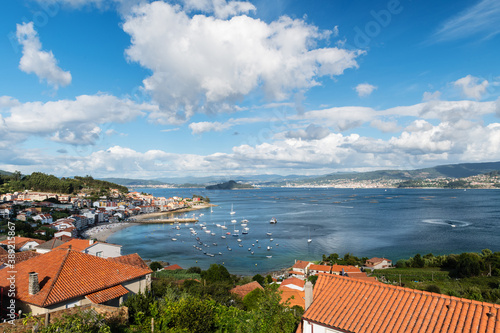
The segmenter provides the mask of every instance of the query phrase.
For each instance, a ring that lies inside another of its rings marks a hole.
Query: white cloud
[[[152,111],[156,109],[155,105],[143,104],[137,104],[131,100],[121,99],[111,95],[102,94],[98,95],[84,95],[78,96],[73,100],[62,100],[47,102],[31,102],[14,105],[6,111],[3,120],[5,132],[27,135],[36,135],[45,136],[55,141],[72,144],[93,144],[99,139],[101,132],[100,124],[122,123],[134,120],[136,117],[145,115],[144,111]]]
[[[231,127],[232,125],[228,123],[212,122],[196,122],[198,123],[193,123],[189,124],[189,128],[192,130],[192,134],[201,134],[205,132],[214,131],[220,132]]]
[[[402,128],[398,125],[397,121],[384,121],[380,119],[374,119],[370,124],[371,126],[376,128],[385,133],[392,132],[397,132]]]
[[[216,113],[231,111],[237,101],[256,91],[263,91],[270,101],[283,101],[296,93],[318,85],[318,77],[340,75],[347,69],[358,67],[356,59],[360,52],[336,48],[315,48],[316,42],[329,37],[330,31],[320,31],[317,27],[309,25],[302,20],[294,20],[285,16],[270,24],[242,15],[225,20],[199,15],[190,17],[178,7],[162,2],[155,2],[136,7],[133,15],[128,16],[122,27],[131,37],[133,43],[126,51],[127,57],[154,73],[143,81],[144,87],[161,106],[160,112],[152,114],[151,118],[164,123],[180,123],[190,118],[195,112]]]
[[[500,20],[500,2],[496,0],[482,0],[455,16],[447,20],[434,35],[433,38],[436,41],[444,41],[460,39],[479,35],[486,39],[491,38],[500,33],[500,28],[498,24]]]
[[[33,73],[39,77],[40,81],[45,80],[56,89],[60,86],[66,86],[70,84],[72,79],[71,75],[69,71],[64,71],[59,67],[57,65],[57,61],[51,51],[47,52],[42,50],[42,46],[37,33],[33,27],[33,22],[21,24],[17,24],[17,29],[16,34],[18,41],[22,46],[22,55],[19,66],[20,69],[28,74]]]
[[[454,82],[453,83],[455,87],[459,88],[464,96],[468,98],[473,98],[479,101],[485,93],[489,83],[487,80],[483,80],[480,84],[479,82],[479,78],[471,76],[472,75],[468,75]]]
[[[255,12],[256,10],[255,6],[249,2],[245,1],[231,1],[227,2],[226,0],[183,0],[184,4],[184,9],[187,11],[195,10],[200,11],[207,13],[212,13],[218,18],[224,19],[241,14],[247,14],[250,12]]]
[[[359,97],[365,97],[371,95],[372,92],[378,88],[378,87],[372,85],[367,83],[361,83],[363,84],[358,84],[355,88],[356,91]]]
[[[320,140],[326,137],[330,134],[330,130],[326,127],[318,126],[314,124],[310,124],[305,130],[301,129],[294,131],[288,131],[285,136],[288,138],[306,140]]]
[[[436,91],[432,93],[430,92],[424,92],[423,96],[422,101],[426,102],[431,101],[440,100],[441,96],[441,92],[440,91]]]

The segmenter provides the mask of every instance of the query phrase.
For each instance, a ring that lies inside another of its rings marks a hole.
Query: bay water
[[[186,268],[196,266],[206,269],[213,263],[222,264],[233,274],[247,275],[262,274],[292,266],[295,260],[321,260],[323,254],[337,253],[342,256],[347,252],[360,257],[384,257],[395,261],[419,254],[448,254],[469,251],[478,252],[486,248],[500,252],[500,190],[404,189],[345,189],[323,188],[266,188],[246,190],[226,190],[141,188],[137,190],[168,198],[174,196],[190,197],[194,194],[208,196],[215,207],[176,215],[180,217],[192,217],[194,213],[200,222],[175,225],[167,224],[149,224],[133,226],[119,231],[108,238],[108,242],[122,245],[122,254],[138,253],[143,259],[160,260]],[[248,234],[242,234],[245,226],[241,226],[243,218],[247,220]],[[269,222],[273,216],[277,221],[276,225]],[[235,230],[239,230],[237,238],[232,235]],[[193,229],[198,235],[191,233],[189,228]],[[226,230],[215,225],[227,226]],[[235,213],[230,215],[232,205]]]

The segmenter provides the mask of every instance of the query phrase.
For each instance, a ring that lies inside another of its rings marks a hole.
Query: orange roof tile
[[[444,333],[459,332],[500,332],[500,305],[476,301],[378,283],[363,281],[347,277],[327,274],[320,274],[314,289],[314,301],[303,316],[303,320],[339,330],[358,333],[371,332],[438,332]]]
[[[2,247],[0,247],[0,255],[4,255],[8,254],[8,251],[6,250]]]
[[[74,238],[69,241],[55,248],[56,249],[65,249],[70,248],[79,252],[81,252],[92,245],[89,240],[83,239],[76,239]]]
[[[14,255],[14,259],[10,258],[17,264],[23,261],[36,257],[40,255],[41,254],[33,251],[24,251],[22,252],[15,252]],[[4,255],[0,255],[0,265],[5,263],[6,264],[7,264],[9,260],[9,256],[10,255],[6,254]]]
[[[85,296],[87,298],[94,303],[99,304],[103,303],[121,296],[128,294],[129,291],[120,284],[117,285]]]
[[[254,281],[253,282],[243,285],[237,286],[230,290],[230,292],[238,295],[243,298],[244,297],[249,293],[256,289],[264,289],[258,282]]]
[[[289,274],[298,275],[306,275],[302,272],[296,271],[289,271]]]
[[[331,270],[332,266],[324,265],[318,265],[314,264],[310,266],[309,267],[309,271],[319,271],[328,272],[328,274]]]
[[[182,267],[176,264],[172,265],[162,268],[165,270],[174,270],[183,269]]]
[[[281,292],[281,302],[282,304],[288,301],[289,305],[287,306],[292,307],[296,305],[300,306],[305,309],[305,292],[303,291],[298,290],[294,289],[291,289],[285,286],[281,286],[277,289]]]
[[[46,307],[75,297],[87,295],[152,273],[151,269],[143,269],[124,264],[113,262],[106,259],[68,249],[55,249],[50,252],[16,264],[16,298],[21,301],[42,307]],[[30,295],[28,291],[28,276],[30,272],[37,272],[41,291],[34,295]],[[0,271],[0,287],[4,287],[4,293],[8,288],[8,273],[5,269]]]
[[[342,271],[342,270],[347,273],[350,272],[360,272],[362,271],[358,268],[354,266],[338,265],[333,265],[332,268],[332,272],[337,272],[341,273]]]
[[[16,236],[15,238],[14,236],[14,243],[11,241],[13,240],[5,239],[4,241],[0,242],[0,244],[11,245],[9,244],[15,244],[15,250],[17,251],[23,246],[27,243],[31,241],[40,244],[44,243],[46,241],[42,240],[33,238],[21,237]]]
[[[291,267],[294,268],[300,269],[304,269],[311,263],[307,261],[297,260],[295,264]]]
[[[149,267],[140,256],[136,253],[133,254],[125,255],[117,257],[111,257],[107,258],[107,260],[119,263],[126,264],[137,267],[145,269],[149,269]]]
[[[297,286],[301,288],[304,288],[305,282],[304,280],[293,277],[291,277],[282,281],[281,286],[286,286],[284,285],[292,284]]]

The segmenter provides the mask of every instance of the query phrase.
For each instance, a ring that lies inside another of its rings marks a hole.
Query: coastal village
[[[0,282],[2,302],[0,330],[12,332],[32,331],[34,326],[24,326],[22,318],[27,314],[44,321],[45,325],[65,314],[74,314],[77,308],[128,320],[128,308],[123,305],[128,298],[151,290],[155,274],[164,271],[174,271],[184,269],[176,264],[151,268],[139,254],[121,255],[122,246],[98,240],[97,234],[125,226],[129,221],[153,214],[206,208],[207,204],[202,197],[185,198],[177,197],[163,198],[137,192],[130,192],[124,196],[116,190],[111,190],[110,195],[93,202],[82,193],[74,196],[29,191],[6,194],[0,197],[0,218],[7,222],[0,227],[7,238],[0,242]],[[297,260],[283,274],[270,277],[269,283],[276,285],[283,305],[291,308],[297,307],[303,310],[296,332],[398,332],[402,331],[425,332],[500,332],[500,305],[401,287],[391,283],[384,283],[370,273],[374,270],[391,270],[394,264],[388,258],[370,258],[361,265],[343,265]],[[261,283],[253,281],[235,286],[229,291],[234,298],[243,299],[256,290],[265,290]],[[16,225],[30,224],[38,238],[20,237],[16,232]],[[49,228],[53,236],[48,240]],[[62,214],[68,215],[54,219]]]

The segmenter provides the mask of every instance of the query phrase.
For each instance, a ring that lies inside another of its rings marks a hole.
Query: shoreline
[[[159,212],[137,215],[127,219],[123,222],[115,223],[103,223],[86,230],[81,234],[85,239],[89,239],[94,238],[102,242],[106,242],[108,238],[116,232],[129,227],[142,224],[149,219],[153,220],[156,217],[164,216],[170,214],[174,215],[180,213],[182,213],[199,210],[217,206],[218,205],[212,204],[203,204],[188,208],[183,208],[178,210],[167,212]],[[145,221],[143,222],[133,222],[136,221]]]
[[[103,223],[86,230],[80,235],[86,239],[95,239],[101,242],[106,242],[109,237],[113,234],[118,231],[132,226],[139,225],[138,223],[126,222],[120,222],[118,223]]]

